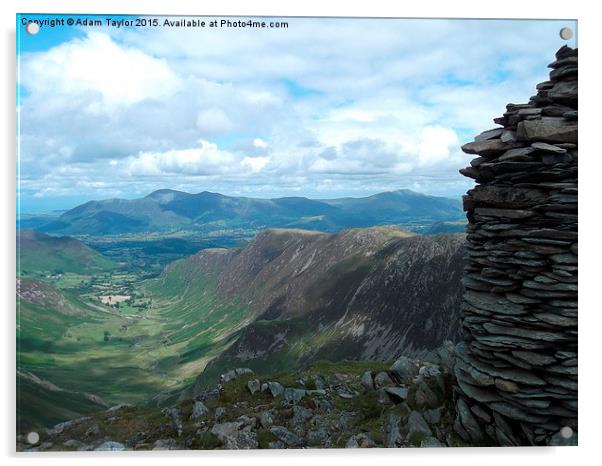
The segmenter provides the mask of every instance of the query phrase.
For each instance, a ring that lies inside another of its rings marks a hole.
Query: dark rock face
[[[455,370],[458,386],[456,431],[465,441],[480,444],[515,445],[534,445],[557,444],[562,427],[570,427],[574,433],[569,443],[576,443],[577,417],[577,169],[577,50],[565,46],[557,52],[548,81],[537,86],[537,93],[528,104],[509,104],[503,116],[493,120],[504,127],[484,132],[462,148],[465,153],[479,155],[461,173],[476,180],[477,186],[464,196],[464,206],[469,222],[467,229],[467,262],[463,279],[465,291],[462,307],[463,342],[457,345]]]

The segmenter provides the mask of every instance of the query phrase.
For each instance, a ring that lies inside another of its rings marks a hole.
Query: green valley
[[[20,235],[20,256],[26,260],[17,281],[17,360],[19,375],[18,423],[20,432],[93,413],[121,403],[152,408],[172,405],[212,387],[223,373],[235,367],[250,367],[261,375],[300,369],[322,360],[338,361],[348,359],[382,361],[403,354],[419,357],[427,355],[445,340],[456,338],[460,272],[462,268],[462,235],[417,235],[394,226],[347,229],[334,234],[294,229],[265,229],[243,247],[209,248],[167,264],[158,274],[156,265],[143,266],[110,259],[77,239],[22,231]],[[437,269],[450,278],[444,283],[433,278]]]

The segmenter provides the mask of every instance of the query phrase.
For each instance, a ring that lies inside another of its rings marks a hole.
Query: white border
[[[163,464],[171,460],[178,463],[267,465],[286,462],[286,466],[334,463],[357,466],[368,462],[425,464],[500,465],[534,463],[562,466],[595,463],[602,453],[597,448],[600,438],[602,352],[599,343],[602,331],[600,296],[595,292],[600,286],[600,247],[596,241],[601,233],[600,180],[602,173],[602,144],[595,144],[602,112],[600,101],[600,60],[602,19],[596,14],[595,1],[519,0],[479,1],[463,0],[404,2],[373,0],[363,2],[314,0],[306,0],[291,4],[284,1],[250,0],[195,1],[191,0],[106,0],[97,2],[66,0],[4,0],[0,2],[2,29],[2,89],[4,106],[0,115],[4,153],[2,157],[3,192],[1,202],[3,224],[1,229],[2,285],[3,346],[1,396],[3,406],[0,424],[0,440],[9,463],[19,459],[21,464],[29,464],[37,459],[47,464],[81,463],[83,459],[91,464],[139,464]],[[15,307],[14,289],[15,259],[15,16],[16,12],[59,13],[163,14],[225,15],[317,16],[467,17],[478,18],[578,18],[581,62],[580,84],[581,144],[580,221],[581,258],[580,265],[580,339],[579,448],[454,449],[353,451],[331,450],[228,452],[165,452],[114,454],[46,454],[32,456],[14,453]]]

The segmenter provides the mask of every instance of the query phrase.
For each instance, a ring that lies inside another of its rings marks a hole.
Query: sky
[[[103,26],[42,26],[37,35],[26,35],[22,19],[68,18],[45,15],[17,16],[17,90],[20,212],[35,212],[69,208],[91,199],[142,197],[156,189],[169,188],[195,193],[206,190],[230,195],[258,197],[306,196],[312,198],[357,197],[404,188],[428,194],[458,197],[473,185],[457,172],[471,160],[459,148],[482,131],[495,127],[492,119],[503,114],[506,104],[527,102],[538,82],[545,81],[556,50],[565,43],[558,31],[567,25],[577,32],[575,21],[527,20],[363,19],[339,18],[269,18],[264,21],[286,21],[289,27],[274,29],[231,28],[107,27],[105,16],[79,18],[101,19]],[[575,37],[567,43],[576,47]]]

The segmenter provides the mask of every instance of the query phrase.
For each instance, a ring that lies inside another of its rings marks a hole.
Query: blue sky
[[[577,29],[574,21],[366,19],[287,18],[289,28],[276,30],[200,28],[116,28],[42,27],[38,35],[28,36],[17,16],[19,116],[20,186],[21,210],[27,212],[69,208],[85,200],[115,197],[134,198],[163,187],[195,192],[208,190],[227,194],[266,197],[301,195],[317,198],[369,195],[381,191],[405,188],[436,195],[459,196],[472,185],[457,172],[471,160],[458,147],[478,133],[494,126],[491,119],[503,113],[506,102],[527,102],[538,82],[545,80],[555,51],[565,43],[557,33],[563,25]],[[26,16],[30,19],[54,19],[48,15]]]

